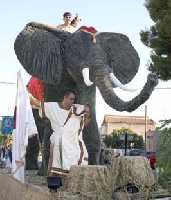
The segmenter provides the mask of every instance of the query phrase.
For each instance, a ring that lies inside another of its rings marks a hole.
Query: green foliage
[[[0,134],[0,144],[3,144],[3,136],[4,135]]]
[[[147,31],[142,31],[140,32],[141,40],[143,43],[144,44],[147,46],[149,46],[149,40],[148,42],[150,31],[146,30]]]
[[[171,183],[171,148],[170,149],[171,143],[171,128],[168,128],[168,126],[171,122],[171,120],[164,120],[166,121],[162,121],[162,123],[160,127],[156,130],[159,132],[159,146],[157,152],[157,165],[159,169],[159,181],[162,185],[166,186],[170,180],[170,185]]]
[[[159,20],[163,20],[169,7],[169,0],[146,0],[146,1],[145,5],[149,12],[150,16],[154,22],[157,22]]]
[[[12,138],[12,136],[8,136],[1,134],[0,135],[0,144],[4,144],[5,142],[8,138]]]
[[[132,148],[130,147],[137,148],[143,148],[144,146],[143,137],[138,135],[131,130],[131,129],[122,128],[118,130],[116,130],[114,129],[112,133],[110,135],[106,135],[104,139],[104,142],[107,147],[114,148],[124,148],[124,140],[125,132],[127,132],[128,138],[128,148]]]
[[[145,0],[145,5],[146,7],[149,12],[151,18],[154,22],[154,24],[150,28],[140,32],[141,40],[144,44],[145,45],[151,48],[152,48],[151,58],[151,62],[149,65],[149,70],[158,74],[159,78],[163,80],[167,80],[171,79],[171,0]]]

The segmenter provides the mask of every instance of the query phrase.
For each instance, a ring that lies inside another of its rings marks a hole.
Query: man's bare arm
[[[38,100],[34,97],[33,96],[31,93],[29,93],[29,97],[31,106],[36,108],[39,109],[40,107],[40,101]]]
[[[35,22],[31,22],[27,24],[26,27],[29,27],[30,26],[42,29],[46,30],[53,29],[57,29],[55,28],[57,27],[46,24]]]

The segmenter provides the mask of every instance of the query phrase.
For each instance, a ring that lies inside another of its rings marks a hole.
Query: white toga
[[[80,127],[81,116],[77,116],[73,113],[65,125],[64,124],[69,114],[70,110],[67,110],[60,108],[58,103],[56,102],[46,102],[45,104],[44,102],[45,112],[46,116],[49,118],[53,131],[54,131],[50,138],[51,144],[54,146],[53,151],[53,156],[52,167],[56,168],[60,168],[65,170],[69,170],[72,165],[78,165],[78,161],[80,157],[80,151],[79,140],[83,143],[84,154],[87,158],[88,155],[84,143],[82,139],[82,133],[78,134]],[[84,105],[74,104],[74,105],[77,109],[76,113],[80,113],[84,109]]]

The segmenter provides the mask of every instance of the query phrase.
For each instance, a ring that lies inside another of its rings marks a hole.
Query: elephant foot
[[[47,176],[48,172],[48,166],[47,168],[48,165],[44,163],[42,163],[37,173],[37,175],[42,176]]]
[[[44,171],[42,167],[38,170],[37,175],[42,176],[44,175],[43,172]]]
[[[99,152],[89,152],[88,164],[91,165],[98,165],[99,163]]]
[[[31,162],[26,164],[26,170],[38,170],[38,166],[37,161],[35,162]]]

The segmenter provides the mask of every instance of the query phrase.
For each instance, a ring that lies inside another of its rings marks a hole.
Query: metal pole
[[[127,153],[127,146],[128,138],[127,131],[125,131],[125,152],[124,154],[126,157]]]
[[[147,143],[146,145],[147,141],[147,105],[145,105],[145,135],[144,133],[145,141],[145,153],[147,149],[146,147]]]
[[[149,145],[149,150],[148,148],[149,152],[151,152],[151,140],[150,142],[151,138],[151,134],[150,136],[151,132],[150,131],[149,136],[149,141],[148,139]]]

